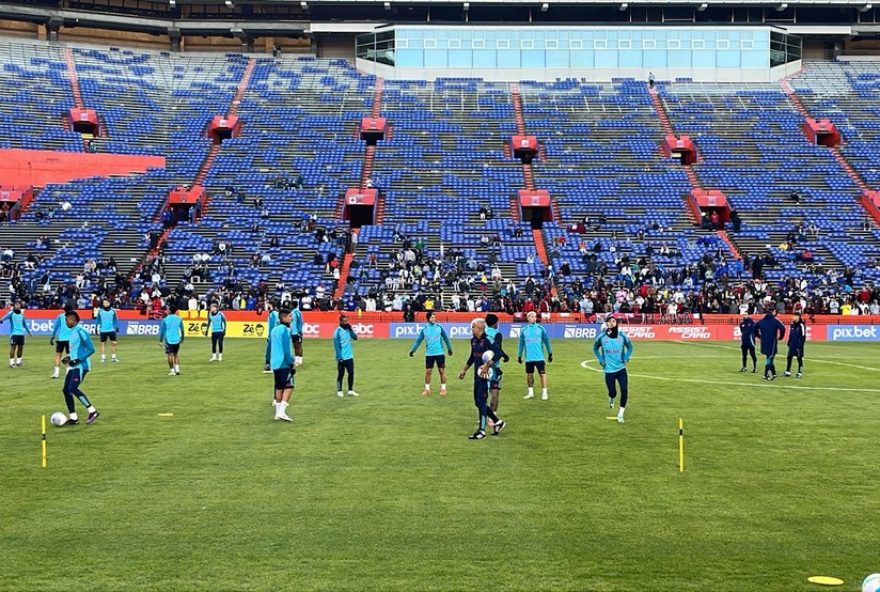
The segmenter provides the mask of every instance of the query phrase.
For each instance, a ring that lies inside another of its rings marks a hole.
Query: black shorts
[[[293,370],[290,368],[281,368],[273,370],[274,378],[274,386],[275,390],[286,390],[292,388],[292,380]]]
[[[445,369],[446,365],[446,360],[445,355],[428,355],[425,359],[425,365],[426,369],[433,369],[435,365],[440,369]]]
[[[176,355],[179,353],[180,343],[174,344],[167,344],[166,342],[165,349],[166,354],[171,355]]]
[[[69,348],[69,341],[55,341],[55,352],[60,354],[61,353],[69,353],[70,349]]]
[[[108,340],[112,342],[117,342],[117,334],[114,330],[114,332],[100,332],[100,342],[103,343],[107,342]]]
[[[539,374],[545,374],[545,361],[527,361],[525,364],[527,374],[533,374],[536,368]]]
[[[804,357],[804,346],[799,347],[795,347],[789,346],[788,349],[787,355],[793,357]]]
[[[755,345],[753,344],[741,344],[741,350],[745,352],[755,352]]]
[[[10,337],[10,345],[17,346],[23,346],[25,342],[25,335],[14,335]]]
[[[292,334],[292,343],[296,344],[300,344],[303,340],[302,335],[298,334]]]

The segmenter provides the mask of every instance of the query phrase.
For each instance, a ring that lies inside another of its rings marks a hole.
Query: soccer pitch
[[[740,374],[739,348],[733,344],[635,343],[626,425],[611,421],[604,386],[587,341],[554,342],[554,363],[549,365],[550,401],[526,400],[523,366],[507,363],[499,413],[509,424],[501,436],[470,442],[476,419],[470,379],[450,379],[450,395],[440,399],[436,379],[431,398],[423,398],[423,357],[407,358],[409,342],[360,341],[355,345],[358,399],[335,397],[335,365],[330,341],[307,341],[287,424],[272,420],[271,375],[262,374],[263,340],[226,340],[225,361],[211,364],[208,341],[188,339],[181,348],[182,376],[168,377],[164,354],[155,339],[126,339],[120,342],[120,365],[96,363],[83,388],[103,414],[94,425],[48,429],[48,470],[40,469],[40,415],[64,409],[60,381],[50,380],[52,351],[46,338],[29,338],[23,369],[1,369],[5,412],[0,431],[4,454],[0,472],[0,590],[391,590],[788,591],[813,590],[808,575],[837,575],[848,582],[842,590],[857,590],[864,575],[880,570],[877,552],[877,419],[880,414],[880,345],[808,343],[804,378],[763,382],[758,374]],[[457,374],[466,359],[467,341],[455,341],[449,376]],[[678,418],[685,425],[686,471],[677,472]]]

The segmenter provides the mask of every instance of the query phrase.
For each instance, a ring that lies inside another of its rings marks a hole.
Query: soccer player
[[[107,299],[102,300],[102,307],[97,311],[96,322],[100,334],[101,352],[101,363],[105,363],[106,359],[105,350],[105,345],[108,340],[111,342],[111,361],[118,363],[117,352],[117,344],[118,324],[117,311],[111,307],[111,302]]]
[[[545,347],[547,354],[547,362],[552,364],[553,356],[550,341],[544,327],[536,323],[537,315],[534,311],[530,311],[527,315],[528,324],[521,329],[518,348],[518,363],[522,365],[524,352],[526,356],[526,368],[528,392],[524,399],[534,399],[534,370],[538,371],[542,386],[542,395],[541,399],[546,401],[549,397],[548,393],[544,353]]]
[[[267,339],[265,353],[265,363],[263,373],[272,373],[270,366],[270,345],[271,334],[273,330],[278,323],[279,316],[273,301],[268,301],[266,305],[266,309],[268,313],[267,321],[268,325]]]
[[[778,342],[785,337],[785,327],[776,317],[775,311],[769,311],[755,326],[755,337],[761,341],[761,353],[766,357],[765,362],[764,379],[772,381],[776,379],[777,375],[775,365],[775,357],[778,352]]]
[[[299,303],[295,300],[292,312],[291,332],[294,350],[294,362],[295,368],[303,364],[303,354],[302,347],[304,322],[301,310],[299,308]]]
[[[65,312],[66,325],[70,330],[69,340],[70,356],[64,359],[67,368],[63,391],[64,398],[68,411],[68,420],[62,425],[71,426],[79,424],[78,418],[75,408],[74,396],[88,410],[87,423],[92,424],[100,415],[87,396],[80,388],[90,368],[90,357],[96,352],[88,332],[79,324],[80,318],[76,311]]]
[[[803,362],[804,350],[806,339],[806,326],[800,313],[795,313],[789,330],[787,360],[787,364],[784,376],[789,377],[791,374],[792,361],[796,356],[798,364],[798,369],[796,374],[796,378],[801,378],[803,373]]]
[[[162,321],[160,325],[159,341],[160,345],[164,343],[165,350],[169,367],[169,376],[180,375],[180,367],[179,352],[180,346],[185,337],[183,323],[181,318],[177,313],[177,307],[170,304],[168,313]]]
[[[10,333],[10,351],[9,368],[22,367],[23,348],[25,343],[25,334],[32,335],[30,329],[27,324],[25,316],[22,310],[22,302],[17,300],[15,302],[12,310],[6,313],[2,319],[0,319],[0,323],[9,320],[11,326]]]
[[[340,316],[339,327],[334,331],[333,342],[335,354],[337,362],[337,397],[343,397],[342,382],[344,374],[347,372],[348,395],[356,397],[360,395],[353,390],[354,378],[354,359],[352,341],[359,339],[349,323],[347,315],[344,314]]]
[[[491,313],[486,316],[486,335],[497,348],[501,355],[497,358],[494,358],[492,381],[490,383],[490,399],[489,406],[493,411],[497,413],[501,387],[503,372],[501,368],[501,362],[509,362],[510,358],[504,351],[502,346],[503,338],[501,333],[497,328],[499,319],[497,315]]]
[[[50,345],[55,347],[55,354],[54,367],[52,379],[59,378],[62,355],[70,352],[69,345],[69,339],[71,331],[66,322],[66,314],[72,311],[73,307],[69,304],[64,306],[63,311],[56,318],[53,325],[53,333],[50,339]]]
[[[613,409],[616,393],[617,384],[619,384],[621,393],[617,418],[618,423],[624,423],[624,415],[628,400],[628,376],[626,366],[633,352],[633,344],[624,333],[619,331],[617,319],[610,316],[606,322],[606,330],[597,337],[593,345],[593,351],[599,363],[604,370],[605,380],[609,398],[609,407]]]
[[[425,365],[425,387],[422,393],[424,397],[430,396],[430,392],[433,367],[437,366],[441,384],[439,393],[441,397],[446,396],[447,392],[446,363],[446,358],[444,354],[444,345],[449,357],[453,354],[451,343],[443,327],[436,323],[436,315],[434,311],[429,311],[426,316],[427,325],[423,327],[409,352],[409,356],[413,357],[422,342],[426,342]]]
[[[219,309],[218,303],[212,303],[208,315],[208,327],[211,332],[212,357],[209,361],[222,361],[223,357],[223,345],[227,324],[225,316]]]
[[[753,369],[752,372],[756,374],[757,359],[755,345],[755,336],[754,334],[755,322],[747,312],[743,312],[741,323],[740,321],[739,326],[741,334],[741,342],[742,364],[740,372],[747,372],[747,356],[751,357]]]
[[[277,322],[269,336],[270,362],[270,367],[274,377],[274,394],[275,420],[290,422],[293,420],[285,413],[292,393],[295,369],[293,356],[291,352],[292,339],[290,329],[292,315],[290,310],[282,309],[276,313]]]
[[[472,333],[471,344],[471,354],[468,358],[464,367],[458,375],[459,379],[463,380],[471,366],[475,365],[473,391],[474,403],[478,411],[478,428],[468,439],[479,440],[486,438],[486,428],[489,420],[493,421],[493,428],[492,435],[498,435],[505,428],[506,424],[488,405],[490,384],[494,377],[494,360],[502,355],[500,349],[486,336],[486,321],[480,317],[472,321],[471,326]],[[492,352],[493,358],[485,362],[483,360],[483,355],[487,350]]]

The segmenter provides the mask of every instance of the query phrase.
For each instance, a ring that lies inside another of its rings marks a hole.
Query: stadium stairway
[[[517,135],[527,135],[527,130],[523,110],[521,93],[518,85],[512,85],[510,92],[517,132]],[[535,246],[535,250],[541,263],[545,266],[550,266],[550,259],[548,256],[544,234],[540,228],[532,228],[532,234]],[[532,163],[522,163],[522,169],[525,188],[531,190],[536,189],[533,167]],[[557,209],[554,206],[551,193],[551,214],[555,218],[559,215],[555,213]],[[508,137],[503,140],[508,143]]]

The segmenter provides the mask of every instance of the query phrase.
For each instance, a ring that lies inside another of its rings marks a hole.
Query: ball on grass
[[[50,420],[51,424],[55,426],[62,426],[67,422],[67,418],[64,413],[60,412],[55,412],[51,415]]]

